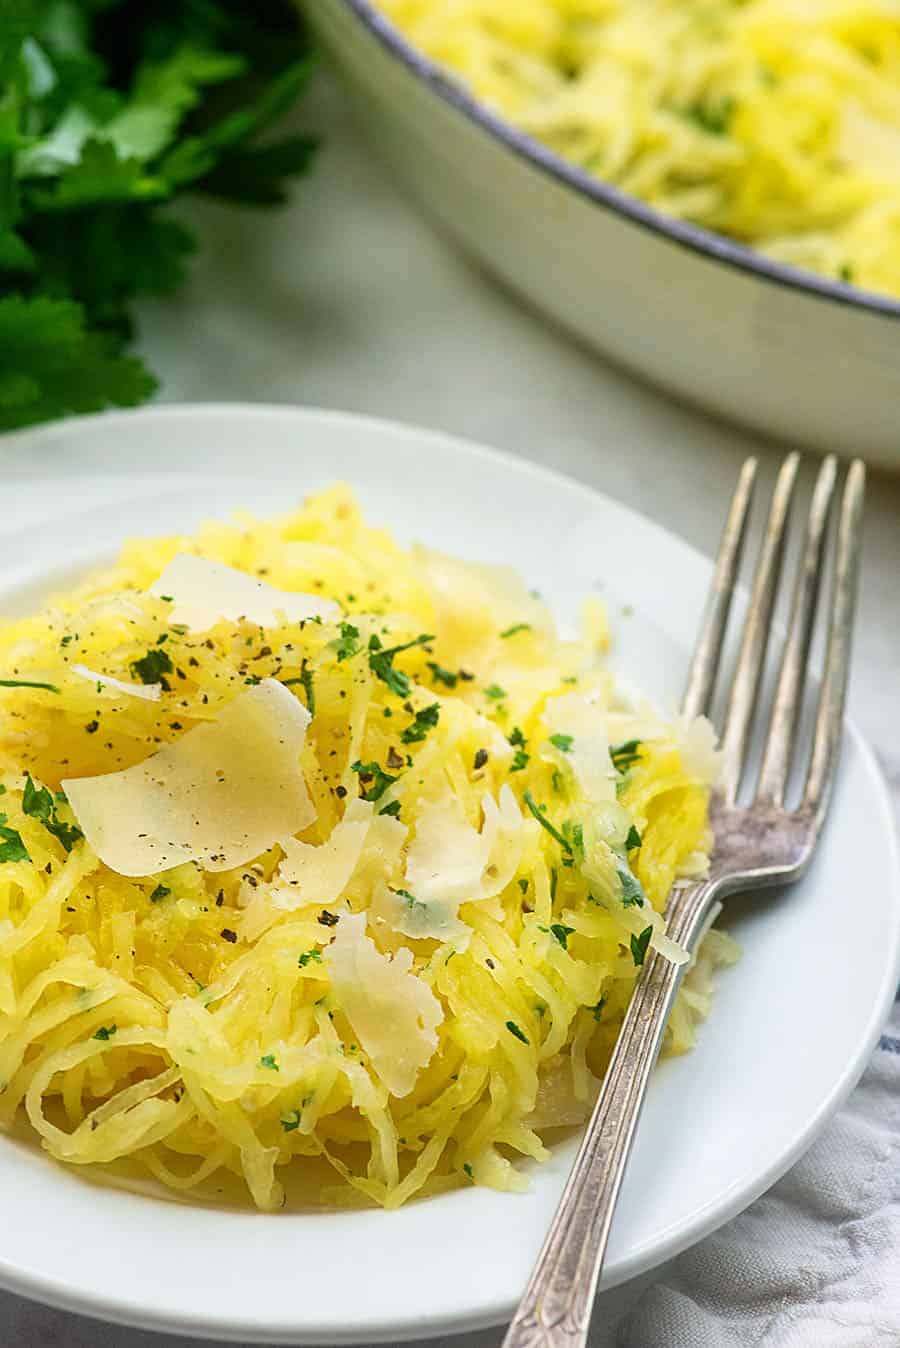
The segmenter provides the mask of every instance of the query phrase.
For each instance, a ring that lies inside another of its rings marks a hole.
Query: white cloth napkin
[[[602,1348],[767,1348],[897,1348],[900,1343],[900,993],[890,1021],[860,1085],[803,1159],[772,1189],[743,1214],[672,1263],[661,1280],[645,1292],[610,1337],[600,1324],[591,1345]]]

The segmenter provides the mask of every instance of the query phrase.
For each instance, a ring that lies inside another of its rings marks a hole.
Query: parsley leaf
[[[511,626],[499,634],[502,639],[507,639],[521,632],[531,630],[531,624],[526,622],[521,622]]]
[[[401,805],[400,801],[396,800],[390,802],[378,811],[379,815],[386,815],[397,818],[400,815]]]
[[[445,686],[452,689],[457,686],[459,679],[459,674],[444,668],[434,661],[427,661],[427,667],[431,672],[433,683],[441,683]]]
[[[640,755],[641,740],[634,739],[615,746],[610,746],[610,754],[614,768],[621,774],[627,773],[639,759]]]
[[[314,948],[299,954],[297,963],[299,968],[305,968],[310,962],[322,964],[322,957],[321,953],[318,949]]]
[[[523,795],[524,802],[532,815],[537,821],[557,842],[566,854],[571,854],[572,848],[565,836],[553,826],[535,802],[530,790],[526,790]]]
[[[426,644],[434,639],[432,635],[421,634],[409,642],[390,648],[383,648],[377,635],[373,634],[369,641],[369,666],[373,673],[386,684],[392,692],[401,697],[407,696],[410,690],[410,681],[407,675],[393,667],[393,660],[396,655],[411,648]]]
[[[0,862],[32,861],[32,859],[19,833],[6,825],[7,816],[5,813],[0,813]]]
[[[632,956],[635,966],[639,967],[644,964],[646,953],[653,930],[652,926],[648,926],[638,935],[632,934],[630,938],[630,947]]]
[[[515,1022],[510,1020],[505,1023],[510,1033],[521,1042],[526,1045],[530,1044],[529,1039]]]
[[[279,1072],[280,1068],[274,1055],[270,1054],[262,1055],[259,1061],[259,1066],[265,1069],[271,1070]]]
[[[506,691],[496,683],[493,683],[484,689],[485,696],[494,701],[499,701],[507,696]]]
[[[132,662],[129,669],[144,685],[160,684],[165,691],[170,691],[170,685],[164,675],[173,673],[173,664],[167,652],[158,646],[152,648],[141,658]]]
[[[347,621],[340,623],[340,636],[330,643],[331,647],[336,653],[337,660],[340,662],[352,657],[360,651],[360,633],[358,628]]]
[[[77,825],[59,820],[57,804],[47,787],[36,788],[30,776],[27,774],[22,803],[23,812],[27,815],[39,819],[47,831],[61,842],[66,852],[70,852],[77,841],[83,838],[84,834]],[[64,794],[60,803],[67,803]]]
[[[422,741],[426,738],[429,729],[433,728],[438,724],[440,709],[439,703],[435,703],[415,713],[414,720],[401,732],[401,741],[406,744]]]
[[[595,1021],[600,1021],[602,1013],[607,1000],[606,995],[600,997],[597,1003],[593,1006],[588,1008],[592,1013]]]
[[[47,691],[57,694],[61,691],[59,687],[50,683],[20,679],[0,679],[0,687],[15,688],[29,688]],[[5,376],[0,373],[0,404],[2,404],[3,388]]]
[[[572,934],[575,929],[559,923],[554,923],[550,925],[549,930],[564,950],[567,950],[567,943],[569,935]]]
[[[550,736],[550,743],[563,752],[567,753],[571,750],[573,742],[573,736],[559,733]]]
[[[624,908],[642,906],[646,900],[646,895],[639,881],[627,865],[620,863],[617,867],[617,873],[620,879],[622,887],[622,901]]]
[[[114,1022],[110,1027],[101,1027],[92,1035],[93,1039],[104,1042],[108,1042],[117,1032],[117,1026]]]
[[[154,904],[160,902],[171,894],[171,889],[160,883],[154,888],[149,897],[149,901]]]
[[[351,770],[359,775],[360,781],[364,788],[361,794],[363,799],[367,801],[377,801],[392,784],[398,780],[397,776],[392,775],[384,771],[377,762],[373,761],[365,764],[358,760],[351,765]],[[367,781],[371,784],[366,786]]]
[[[157,383],[140,360],[122,353],[133,334],[131,303],[140,294],[166,294],[179,284],[195,238],[166,208],[187,189],[254,205],[282,201],[286,179],[306,170],[314,146],[297,134],[259,143],[260,134],[294,102],[311,72],[304,32],[291,6],[279,0],[198,0],[176,6],[105,0],[102,4],[21,0],[4,11],[0,64],[3,95],[4,209],[0,210],[0,266],[4,281],[0,310],[0,431],[63,415],[98,411],[109,405],[132,406],[151,396]]]
[[[632,823],[629,829],[625,842],[625,848],[627,852],[641,847],[642,843],[641,835]]]

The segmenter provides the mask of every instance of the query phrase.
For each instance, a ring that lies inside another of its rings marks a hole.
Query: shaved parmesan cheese
[[[407,949],[400,950],[392,959],[382,954],[367,935],[365,914],[345,914],[341,916],[335,938],[324,954],[333,990],[375,1072],[393,1096],[404,1097],[412,1091],[419,1073],[430,1061],[437,1046],[437,1028],[443,1020],[443,1008],[426,983],[411,971],[412,953]]]
[[[326,842],[319,846],[306,844],[291,838],[281,843],[286,853],[275,877],[271,898],[277,908],[291,910],[312,902],[328,905],[340,897],[350,880],[359,860],[374,814],[374,806],[361,799],[353,799],[349,805],[342,820],[336,825]]]
[[[223,871],[243,864],[279,841],[307,827],[316,817],[298,763],[310,715],[298,700],[276,680],[267,679],[236,697],[213,722],[196,727],[140,764],[120,772],[95,777],[64,780],[62,784],[79,824],[95,852],[109,868],[125,876],[150,875],[190,861],[198,862],[208,871]]]
[[[145,700],[158,701],[161,695],[161,684],[137,684],[120,680],[112,676],[93,671],[83,664],[74,664],[70,666],[72,672],[95,684],[99,684],[106,688]]]
[[[610,756],[606,714],[599,704],[590,702],[581,694],[573,692],[546,700],[543,717],[552,734],[570,737],[572,742],[567,751],[553,752],[554,760],[569,767],[576,778],[583,795],[594,804],[615,800],[615,781],[617,775]]]
[[[149,589],[157,597],[170,597],[174,600],[170,622],[201,631],[206,630],[222,619],[238,620],[244,618],[261,626],[275,625],[279,620],[293,622],[317,618],[330,622],[340,615],[340,607],[332,601],[315,596],[277,589],[245,573],[224,564],[190,554],[178,554]]]
[[[413,551],[433,598],[442,638],[466,649],[521,623],[550,639],[555,635],[553,619],[547,607],[528,590],[523,580],[512,567],[466,562],[418,545]]]
[[[381,887],[373,905],[374,911],[396,931],[418,939],[428,938],[459,943],[467,941],[471,930],[457,917],[461,903],[488,899],[505,889],[519,868],[524,842],[523,819],[512,790],[505,784],[500,793],[500,805],[487,793],[482,802],[484,819],[480,833],[469,824],[455,796],[448,795],[421,808],[415,837],[408,850],[403,889]]]

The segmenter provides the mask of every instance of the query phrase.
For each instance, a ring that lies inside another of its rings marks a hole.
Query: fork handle
[[[655,953],[648,957],[625,1017],[596,1104],[549,1232],[517,1312],[503,1342],[503,1348],[584,1348],[597,1284],[608,1241],[613,1214],[653,1065],[659,1052],[669,1014],[683,969]],[[692,953],[715,900],[714,882],[707,881],[675,891],[668,909],[668,934]]]

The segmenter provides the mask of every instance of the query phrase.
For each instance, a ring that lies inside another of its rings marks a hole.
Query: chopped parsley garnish
[[[29,816],[39,819],[47,831],[61,842],[66,852],[70,852],[77,841],[83,838],[83,833],[77,825],[64,822],[59,819],[57,805],[51,793],[44,787],[36,788],[30,776],[27,775],[22,801],[23,812]],[[63,794],[61,803],[67,803]]]
[[[635,966],[639,967],[643,965],[645,959],[646,953],[653,930],[652,926],[648,926],[637,936],[632,934],[630,938],[630,947],[632,956]]]
[[[377,801],[392,784],[398,780],[397,776],[385,772],[376,761],[365,763],[358,760],[351,765],[351,770],[358,774],[363,790],[361,794],[364,800],[372,802]]]
[[[633,824],[631,825],[625,841],[625,848],[627,852],[641,847],[642,843],[641,835]]]
[[[305,658],[301,666],[300,682],[303,687],[306,699],[307,708],[311,716],[315,715],[316,709],[316,703],[314,685],[314,678],[313,671],[308,667]]]
[[[304,968],[311,963],[322,963],[322,954],[318,949],[314,948],[300,954],[298,957],[298,968]]]
[[[571,845],[561,832],[555,828],[535,802],[530,790],[526,790],[523,795],[524,802],[532,815],[537,821],[558,843],[565,853],[571,854],[572,850]]]
[[[398,799],[390,802],[378,811],[379,815],[386,815],[397,818],[400,814],[401,805]]]
[[[0,813],[0,853],[0,862],[32,861],[32,859],[18,832],[6,825],[6,813]]]
[[[168,653],[158,647],[153,647],[143,657],[131,663],[130,670],[143,684],[148,685],[159,683],[165,691],[170,691],[170,686],[166,679],[165,675],[173,672],[173,665]]]
[[[414,647],[426,644],[434,639],[431,634],[421,634],[409,642],[390,648],[383,648],[377,635],[373,634],[369,640],[369,666],[373,673],[386,684],[392,692],[401,697],[407,696],[410,690],[410,681],[407,675],[393,667],[393,660],[396,655]]]
[[[456,673],[444,668],[434,661],[428,661],[427,666],[432,675],[432,681],[435,683],[441,683],[445,686],[452,689],[456,687],[460,676]]]
[[[524,749],[517,749],[510,766],[510,772],[520,771],[527,767],[530,760],[530,756]]]
[[[290,1132],[298,1130],[301,1117],[300,1110],[294,1109],[286,1115],[282,1116],[280,1120],[283,1131]]]
[[[485,696],[494,701],[499,701],[507,696],[506,690],[495,683],[493,683],[484,689]]]
[[[525,1045],[529,1045],[530,1041],[524,1033],[515,1022],[510,1020],[506,1022],[506,1027],[512,1035]]]
[[[840,280],[846,284],[852,284],[854,277],[854,270],[852,266],[848,264],[842,264],[838,270],[838,276]]]
[[[98,1028],[93,1036],[93,1039],[105,1042],[110,1040],[117,1033],[117,1026],[114,1022],[111,1026]]]
[[[360,633],[358,628],[347,622],[341,622],[339,630],[341,635],[330,643],[331,647],[335,652],[339,662],[350,658],[357,654],[360,649]]]
[[[531,624],[526,622],[521,622],[511,626],[499,634],[502,639],[507,639],[521,632],[531,630]]]
[[[567,950],[567,943],[569,935],[572,934],[575,929],[559,923],[552,923],[548,929],[564,950]]]
[[[588,1009],[592,1012],[595,1021],[600,1021],[602,1013],[607,1000],[605,995],[600,997],[600,998],[596,1004]]]
[[[566,820],[562,827],[563,834],[569,843],[572,856],[580,862],[584,860],[585,852],[584,847],[583,824],[570,820]]]
[[[525,878],[521,878],[518,882],[521,891],[523,895],[527,892],[529,885],[529,881]]]
[[[171,894],[171,889],[160,883],[153,890],[149,897],[149,901],[154,904],[160,902]]]
[[[401,740],[404,744],[408,744],[422,741],[426,738],[428,731],[438,724],[440,709],[439,703],[435,703],[415,713],[414,720],[401,732]]]
[[[550,743],[563,752],[567,753],[571,750],[573,742],[573,736],[559,733],[550,736]]]
[[[622,775],[631,769],[640,757],[641,740],[634,739],[615,746],[610,746],[610,754],[614,768]]]
[[[57,686],[50,683],[20,679],[0,679],[0,687],[15,688],[29,688],[47,691],[57,694],[61,691]]]
[[[622,902],[624,907],[643,906],[646,896],[638,878],[622,863],[617,869],[617,873],[620,879],[622,887]]]
[[[280,1071],[280,1068],[274,1055],[270,1054],[262,1055],[259,1061],[259,1066],[267,1070]]]
[[[462,1168],[463,1168],[464,1173],[468,1176],[470,1180],[474,1180],[474,1174],[472,1166],[468,1163],[464,1163]]]
[[[423,911],[427,909],[427,904],[419,900],[411,893],[407,890],[398,888],[392,891],[404,899],[406,905],[411,911],[417,908],[422,909]]]

